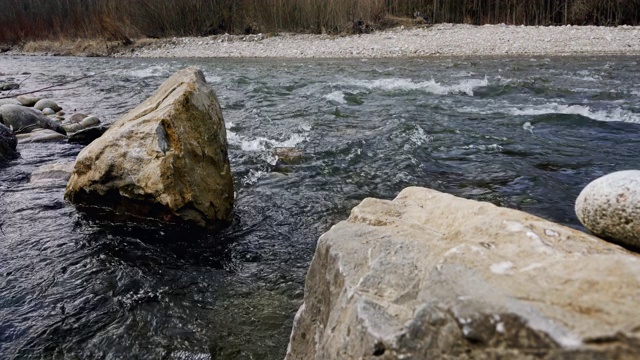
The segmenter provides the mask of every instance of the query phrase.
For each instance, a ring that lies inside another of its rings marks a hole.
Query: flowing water
[[[21,158],[0,168],[0,359],[280,359],[284,356],[293,317],[302,300],[304,277],[320,234],[349,214],[349,210],[365,197],[392,198],[404,187],[417,185],[525,211],[580,229],[572,208],[580,189],[594,178],[618,170],[640,168],[640,57],[432,59],[414,60],[165,60],[11,57],[0,57],[0,72],[21,82],[24,91],[90,74],[95,76],[48,93],[68,111],[92,112],[110,123],[150,95],[172,72],[189,65],[199,65],[218,94],[225,116],[236,190],[235,222],[218,234],[150,225],[122,224],[85,216],[63,200],[64,188],[30,186],[29,174],[40,165],[74,158],[81,147],[68,144],[19,144]],[[286,165],[272,151],[278,147],[295,147],[304,154],[300,160]]]

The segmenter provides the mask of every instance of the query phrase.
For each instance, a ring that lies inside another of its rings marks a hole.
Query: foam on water
[[[341,104],[346,104],[347,102],[344,98],[344,93],[341,91],[334,91],[324,96],[324,98],[331,102]]]
[[[553,103],[542,105],[537,105],[520,108],[510,108],[504,110],[511,115],[521,116],[525,116],[551,114],[567,114],[580,115],[594,120],[603,121],[619,121],[631,123],[640,123],[640,114],[619,108],[620,107],[606,110],[592,110],[589,106],[579,105],[569,105]]]
[[[128,75],[133,77],[142,78],[157,76],[161,76],[165,77],[171,75],[174,71],[166,64],[161,65],[155,65],[139,69],[128,71]]]
[[[232,145],[239,146],[243,151],[258,152],[268,150],[279,147],[294,147],[300,143],[308,140],[308,133],[306,132],[301,134],[295,133],[291,135],[288,139],[282,141],[271,139],[264,137],[259,137],[252,139],[238,134],[230,129],[233,127],[233,123],[227,121],[226,124],[227,139],[229,144]]]
[[[419,146],[429,142],[433,140],[433,136],[427,135],[424,130],[423,128],[418,125],[416,125],[415,129],[410,133],[409,138],[412,142]]]
[[[410,79],[400,78],[396,78],[372,80],[354,80],[348,83],[341,85],[349,85],[367,88],[373,90],[396,91],[422,91],[437,95],[460,94],[465,94],[473,97],[475,89],[488,86],[489,82],[487,76],[483,79],[465,79],[456,84],[443,84],[432,79],[428,81],[416,82]]]

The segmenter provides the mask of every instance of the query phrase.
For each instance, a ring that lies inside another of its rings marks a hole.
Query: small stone
[[[610,241],[635,248],[640,248],[640,170],[626,170],[612,173],[599,178],[588,184],[582,191],[576,200],[575,209],[577,215],[582,224],[595,235]]]
[[[16,98],[18,102],[20,102],[22,106],[32,107],[39,101],[42,99],[41,97],[29,95],[21,95]]]
[[[74,113],[69,119],[70,122],[73,123],[79,123],[88,116],[88,115],[81,113]]]
[[[54,115],[56,113],[53,109],[49,108],[44,108],[42,111],[43,114],[46,115]]]
[[[18,89],[20,86],[20,85],[16,83],[11,82],[9,83],[0,84],[0,90],[2,91],[6,91]]]
[[[44,110],[45,108],[49,108],[53,110],[55,112],[60,111],[62,108],[56,103],[52,100],[46,99],[42,99],[37,102],[33,107],[39,110]]]

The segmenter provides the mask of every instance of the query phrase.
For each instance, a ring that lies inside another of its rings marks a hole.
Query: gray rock
[[[612,173],[594,180],[584,188],[576,200],[575,209],[577,215],[582,224],[590,231],[601,238],[640,250],[640,170],[626,170]]]
[[[48,99],[41,99],[34,105],[34,109],[35,108],[42,111],[46,108],[50,108],[51,109],[55,112],[62,110],[62,108],[56,103],[52,100]]]
[[[286,359],[354,359],[640,359],[640,320],[637,303],[640,298],[640,259],[636,254],[592,236],[519,211],[497,207],[492,204],[467,200],[425,188],[406,188],[393,201],[366,199],[352,211],[349,219],[334,226],[321,237],[307,275],[304,302],[295,318]]]
[[[32,107],[39,101],[43,98],[40,97],[31,95],[21,95],[16,98],[23,106]]]
[[[28,132],[36,128],[50,129],[66,136],[66,132],[62,126],[54,120],[50,119],[34,109],[16,105],[4,105],[0,107],[0,116],[5,125],[12,128],[14,132]]]
[[[4,125],[0,123],[0,162],[11,160],[17,158],[20,154],[16,151],[17,145],[17,139],[14,133],[9,128]]]
[[[44,108],[42,111],[43,114],[46,115],[53,115],[57,113],[53,110],[54,109],[49,108]]]
[[[103,126],[95,126],[89,128],[83,129],[76,132],[71,133],[68,138],[68,143],[75,143],[83,145],[87,145],[104,134],[109,127]]]
[[[0,91],[8,91],[12,90],[19,89],[20,85],[16,83],[10,82],[11,83],[6,83],[0,84]]]
[[[21,104],[18,100],[10,98],[8,99],[0,99],[0,106],[5,105],[21,105]]]
[[[38,168],[31,174],[30,181],[33,184],[43,184],[49,186],[56,186],[65,187],[71,175],[75,162],[71,161],[69,162],[64,162],[45,165]]]
[[[87,117],[89,116],[82,113],[75,113],[69,118],[69,122],[72,123],[78,123],[80,122]]]
[[[56,142],[64,142],[67,138],[66,136],[54,131],[46,129],[37,129],[31,132],[17,135],[18,141],[20,144],[27,143],[33,143]]]
[[[88,116],[82,120],[78,123],[68,124],[70,125],[64,125],[65,130],[69,133],[77,132],[78,131],[99,125],[101,123],[99,119],[97,117],[93,116]]]

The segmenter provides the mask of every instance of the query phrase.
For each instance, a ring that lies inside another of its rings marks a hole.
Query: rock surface
[[[424,188],[406,188],[392,201],[366,199],[352,211],[349,219],[338,224],[321,236],[307,276],[304,303],[296,315],[286,359],[635,359],[640,358],[640,315],[637,305],[640,294],[640,257],[624,249],[589,235],[519,211],[496,207],[491,204],[467,200]]]
[[[16,150],[17,144],[17,139],[15,135],[11,130],[1,123],[0,124],[0,162],[11,160],[17,158],[19,154]]]
[[[36,128],[50,129],[61,134],[66,135],[66,132],[62,126],[54,120],[50,119],[34,109],[17,105],[8,104],[0,106],[0,117],[3,123],[8,127],[12,127],[15,132],[28,132]]]
[[[640,249],[640,170],[628,170],[608,174],[593,181],[584,188],[576,200],[575,209],[577,216],[584,226],[595,235],[620,244]]]
[[[64,126],[65,130],[70,133],[76,132],[85,129],[95,126],[100,124],[101,122],[97,117],[93,116],[88,116],[77,122],[69,121],[72,123],[65,125]]]
[[[81,151],[65,193],[66,198],[77,204],[113,208],[118,215],[123,213],[175,222],[188,222],[203,226],[222,220],[230,220],[234,197],[233,185],[227,151],[226,133],[222,113],[214,92],[207,84],[201,71],[195,68],[188,68],[178,72],[163,83],[155,94],[116,122],[98,139]]]

